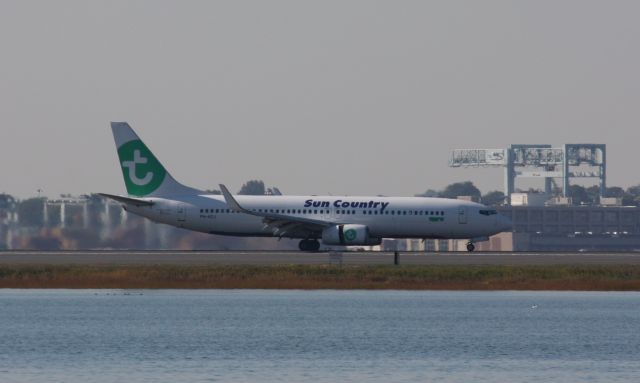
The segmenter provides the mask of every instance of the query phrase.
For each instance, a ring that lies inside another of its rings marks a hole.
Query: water
[[[466,382],[585,381],[640,382],[640,293],[510,292],[293,291],[219,290],[0,290],[0,382],[107,382],[222,381],[226,382],[343,381],[413,382],[418,381]]]

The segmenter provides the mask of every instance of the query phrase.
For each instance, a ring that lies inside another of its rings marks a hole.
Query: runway
[[[315,253],[272,251],[0,251],[0,265],[90,265],[98,266],[121,265],[283,265],[287,264],[304,265],[338,264],[351,265],[390,265],[394,263],[394,252],[351,252],[333,253],[321,252]],[[400,265],[640,265],[640,253],[579,253],[557,252],[477,252],[472,253],[450,252],[435,253],[413,252],[400,252],[398,257]]]

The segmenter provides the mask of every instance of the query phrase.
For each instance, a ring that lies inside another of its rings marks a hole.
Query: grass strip
[[[388,289],[411,290],[562,290],[585,291],[640,291],[640,266],[610,265],[565,266],[561,265],[541,266],[347,266],[321,265],[243,266],[177,266],[173,265],[131,266],[105,266],[53,265],[49,266],[31,265],[4,266],[0,267],[0,288],[104,288],[159,289],[163,288],[188,289]]]

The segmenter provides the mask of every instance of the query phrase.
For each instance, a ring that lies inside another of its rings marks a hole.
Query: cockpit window
[[[479,210],[479,213],[482,215],[490,216],[491,215],[496,215],[497,213],[497,211],[492,209],[493,210]]]

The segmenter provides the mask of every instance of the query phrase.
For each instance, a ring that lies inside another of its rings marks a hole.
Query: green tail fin
[[[154,155],[126,122],[112,122],[111,126],[113,133],[127,191],[129,195],[140,197],[147,196],[160,196],[194,194],[199,194],[200,191],[183,185],[179,183],[171,176]]]

